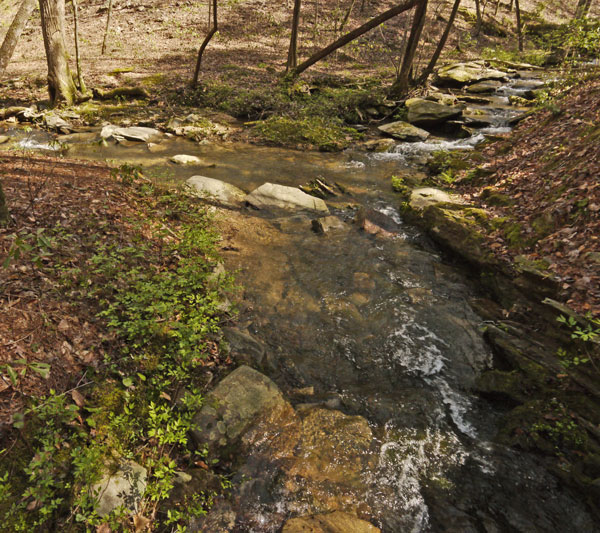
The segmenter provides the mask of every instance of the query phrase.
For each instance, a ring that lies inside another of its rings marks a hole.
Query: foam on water
[[[472,150],[476,145],[485,140],[485,135],[478,133],[468,138],[453,140],[436,140],[428,142],[401,143],[397,145],[389,152],[370,154],[370,157],[376,160],[405,160],[409,158],[421,155],[428,155],[437,151],[466,150]]]
[[[464,392],[459,392],[451,388],[447,381],[439,376],[429,382],[441,393],[443,403],[448,408],[451,418],[458,429],[464,434],[474,438],[478,436],[475,428],[466,418],[467,414],[471,408],[471,403]]]
[[[57,143],[53,143],[41,142],[35,139],[31,138],[25,138],[18,142],[18,146],[24,149],[33,150],[58,151],[62,147]]]

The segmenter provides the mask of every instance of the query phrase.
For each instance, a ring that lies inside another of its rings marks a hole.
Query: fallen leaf
[[[75,403],[78,407],[83,407],[85,403],[85,400],[83,396],[77,390],[73,390],[71,393],[72,398]]]

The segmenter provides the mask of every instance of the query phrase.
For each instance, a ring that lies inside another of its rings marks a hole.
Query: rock
[[[328,208],[323,200],[309,195],[296,188],[270,183],[265,183],[246,196],[245,200],[248,204],[257,209],[273,207],[283,209],[300,209],[324,212],[329,212]]]
[[[462,115],[462,108],[455,106],[448,106],[419,98],[415,98],[407,100],[406,105],[408,109],[407,119],[409,123],[421,126],[432,126],[440,124],[448,120],[457,118]]]
[[[457,195],[450,194],[435,188],[417,188],[412,191],[409,203],[410,208],[414,210],[423,210],[430,206],[442,203],[447,203],[461,205],[465,204],[464,200]]]
[[[466,91],[471,93],[482,94],[487,94],[492,93],[499,89],[502,85],[502,83],[496,80],[485,80],[473,84],[466,87]]]
[[[185,182],[188,189],[193,195],[209,199],[213,199],[218,203],[231,207],[236,207],[240,206],[246,197],[244,191],[228,183],[212,178],[201,176],[193,176]]]
[[[411,124],[403,121],[398,121],[387,124],[378,127],[378,130],[396,139],[409,142],[418,141],[425,141],[430,135],[430,133]]]
[[[235,446],[244,434],[255,425],[267,418],[271,421],[283,419],[293,416],[293,410],[280,391],[276,384],[264,375],[245,365],[240,367],[226,377],[207,395],[205,404],[194,418],[195,429],[191,433],[194,442],[200,447],[207,445],[211,448],[227,448]]]
[[[312,230],[321,234],[329,233],[334,230],[340,229],[344,229],[347,227],[345,223],[336,216],[329,216],[311,220]]]
[[[380,532],[380,529],[365,521],[353,515],[339,511],[334,511],[336,512],[294,518],[287,521],[283,528],[282,533],[375,533]]]
[[[463,63],[457,63],[443,67],[437,72],[437,79],[438,83],[446,85],[460,86],[485,80],[502,80],[506,78],[506,73],[499,70],[487,67],[485,61],[471,61]]]
[[[369,291],[374,290],[376,285],[374,281],[370,277],[368,273],[362,272],[355,272],[353,275],[353,281],[354,285],[358,290],[362,290]]]
[[[97,493],[98,501],[96,512],[101,516],[105,516],[121,506],[131,513],[136,512],[145,490],[146,486],[147,472],[145,468],[134,462],[130,461],[122,463],[117,472],[109,476],[105,476],[102,480],[93,487],[94,492]]]
[[[65,134],[71,133],[73,130],[73,126],[59,116],[52,114],[45,114],[44,117],[44,121],[47,127]]]
[[[151,142],[147,144],[147,148],[150,153],[159,153],[167,150],[168,146],[159,143],[155,143]]]
[[[380,153],[388,151],[396,145],[396,142],[392,139],[377,139],[373,140],[366,141],[364,145],[366,150]]]
[[[0,144],[3,144],[9,141],[10,138],[8,136],[4,135],[0,135]]]
[[[251,365],[262,366],[265,355],[265,347],[247,332],[241,330],[237,328],[229,327],[223,327],[222,330],[224,338],[229,345],[231,350],[237,360]]]
[[[184,165],[191,164],[198,164],[203,163],[201,159],[195,156],[180,154],[181,155],[176,155],[170,158],[170,161],[176,164]],[[216,165],[211,165],[214,166]]]
[[[11,107],[5,108],[0,108],[0,120],[4,120],[13,117],[15,117],[26,110],[27,108],[19,106],[15,106]]]
[[[118,141],[125,139],[127,140],[143,142],[151,142],[162,136],[161,132],[153,128],[141,127],[121,127],[112,125],[108,125],[103,127],[100,134],[102,138],[106,140],[111,139]]]
[[[535,110],[531,110],[519,114],[513,117],[508,120],[508,125],[513,126],[517,125],[519,123],[530,116],[535,112]]]

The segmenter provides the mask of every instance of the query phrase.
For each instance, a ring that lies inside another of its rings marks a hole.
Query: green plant
[[[597,345],[597,340],[600,336],[600,319],[596,319],[590,316],[583,323],[572,316],[567,317],[561,314],[556,321],[567,327],[571,333],[571,337],[575,342],[575,347],[574,352],[565,348],[560,348],[557,353],[561,360],[561,365],[566,368],[582,365],[589,362],[595,366],[592,356],[593,350],[592,344]]]

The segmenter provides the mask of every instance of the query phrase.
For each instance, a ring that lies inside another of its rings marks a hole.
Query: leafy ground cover
[[[1,280],[0,307],[0,518],[10,531],[85,530],[94,527],[119,530],[161,525],[176,528],[207,509],[215,490],[198,491],[195,499],[165,504],[174,486],[178,471],[199,467],[208,471],[203,450],[193,449],[187,441],[192,417],[202,402],[202,395],[215,371],[231,363],[219,348],[219,327],[230,316],[224,295],[232,286],[231,277],[214,270],[218,263],[212,219],[205,208],[177,192],[158,189],[131,166],[112,171],[105,166],[40,157],[4,155],[0,159],[3,186],[11,209],[11,223],[0,231]],[[148,470],[148,486],[133,518],[117,511],[101,518],[94,509],[97,492],[92,485],[124,460],[136,462]]]

